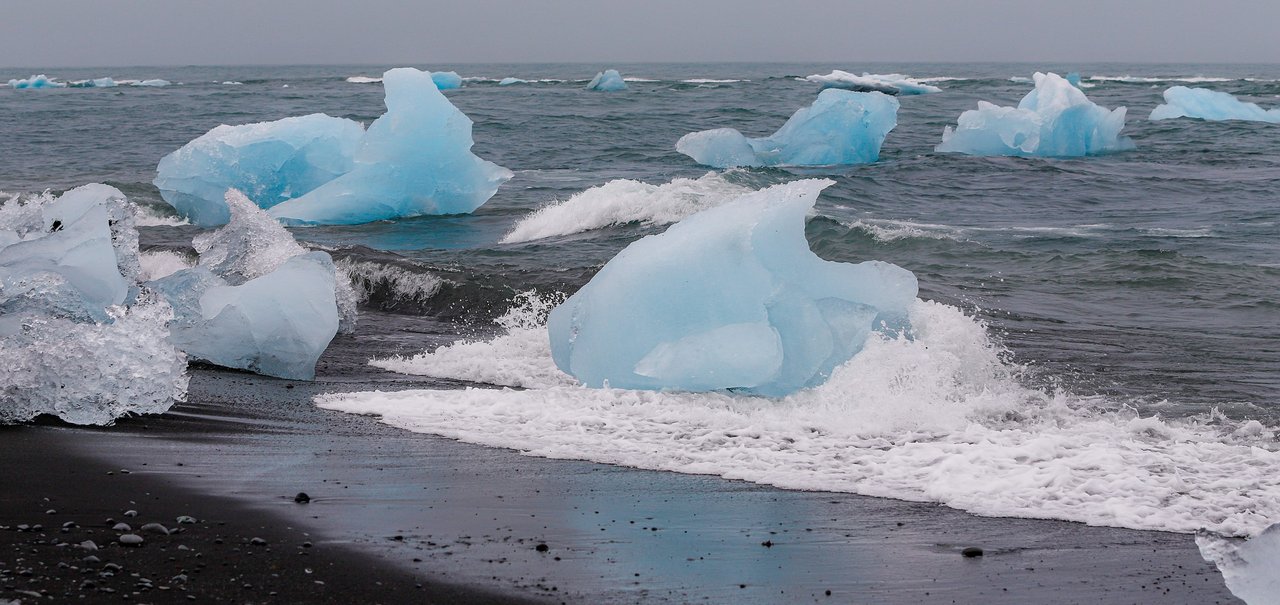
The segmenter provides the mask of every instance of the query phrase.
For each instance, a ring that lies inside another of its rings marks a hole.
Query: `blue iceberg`
[[[68,84],[50,78],[43,74],[33,75],[25,79],[9,79],[8,86],[14,89],[35,89],[64,88]]]
[[[369,126],[353,158],[354,166],[350,171],[304,194],[271,207],[269,211],[274,217],[291,224],[355,224],[417,215],[470,213],[487,201],[501,184],[513,176],[511,171],[473,155],[472,121],[441,94],[428,73],[409,68],[397,68],[384,73],[387,112]]]
[[[1163,93],[1165,103],[1157,106],[1150,115],[1149,119],[1154,121],[1184,117],[1215,121],[1238,120],[1280,123],[1280,108],[1265,110],[1256,104],[1242,101],[1228,93],[1199,88],[1190,88],[1183,86],[1173,86]]]
[[[602,72],[598,72],[596,76],[591,80],[587,86],[588,90],[609,92],[626,90],[627,86],[619,72],[614,69],[608,69]]]
[[[439,90],[443,90],[456,89],[462,87],[463,83],[463,78],[455,72],[452,71],[448,72],[430,72],[431,79]]]
[[[803,180],[749,193],[732,202],[693,215],[660,234],[637,240],[612,259],[589,283],[551,312],[547,325],[555,365],[588,386],[657,390],[663,389],[697,391],[732,389],[777,397],[824,382],[834,368],[856,354],[873,330],[905,327],[908,309],[917,295],[916,276],[904,269],[878,260],[852,264],[821,260],[810,250],[804,233],[806,216],[830,180]]]
[[[265,209],[300,196],[352,170],[355,166],[354,157],[364,135],[363,125],[353,121],[320,114],[312,114],[269,122],[231,126],[222,124],[161,159],[154,182],[165,201],[194,224],[204,227],[226,224],[229,219],[228,209],[223,200],[227,190],[234,188],[244,192]]]
[[[739,167],[848,165],[876,162],[885,137],[895,127],[899,103],[895,98],[878,92],[855,92],[838,89],[827,89],[820,93],[812,106],[800,109],[772,136],[760,138],[747,138],[734,128],[724,128],[690,133],[680,138],[675,149],[701,164],[718,168]]]
[[[807,76],[806,80],[820,84],[823,89],[834,88],[863,92],[879,92],[892,95],[914,95],[936,93],[941,92],[940,88],[902,74],[873,74],[865,73],[860,76],[840,70],[833,70],[830,74],[824,75],[818,74]]]
[[[1036,72],[1033,77],[1035,88],[1022,99],[1017,107],[1003,107],[979,100],[978,109],[963,112],[955,129],[945,127],[942,143],[936,147],[937,151],[989,156],[1020,156],[1075,157],[1127,150],[1135,147],[1130,138],[1119,135],[1124,126],[1126,107],[1109,110],[1092,103],[1082,91],[1057,74]]]

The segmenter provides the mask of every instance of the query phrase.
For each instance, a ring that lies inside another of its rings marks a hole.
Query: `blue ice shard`
[[[627,86],[624,80],[618,71],[614,69],[609,69],[598,73],[590,82],[587,86],[588,90],[609,92],[626,90]]]
[[[59,82],[43,74],[33,75],[28,78],[22,79],[9,79],[8,86],[14,89],[37,89],[60,88],[66,87],[67,83]]]
[[[827,89],[820,93],[812,106],[799,109],[773,136],[749,139],[735,129],[725,128],[696,132],[685,135],[676,143],[676,149],[701,164],[719,168],[738,167],[846,165],[876,162],[885,137],[895,126],[899,103],[895,98],[878,92],[855,92],[838,89]]]
[[[701,391],[735,389],[776,397],[825,382],[833,369],[857,353],[870,333],[883,325],[905,327],[907,309],[918,293],[913,273],[880,260],[851,264],[821,260],[810,249],[804,233],[806,216],[830,180],[801,180],[750,193],[734,201],[690,216],[661,234],[637,240],[608,262],[591,281],[552,312],[547,323],[556,366],[591,387]]]
[[[1184,117],[1215,121],[1238,120],[1280,123],[1280,108],[1265,110],[1256,104],[1242,101],[1228,93],[1199,88],[1190,88],[1183,86],[1173,86],[1163,93],[1165,103],[1157,106],[1150,115],[1149,119],[1154,121]]]
[[[271,207],[271,215],[289,224],[355,224],[417,215],[470,213],[488,200],[501,184],[513,176],[509,170],[472,154],[472,121],[448,101],[440,92],[428,73],[409,68],[397,68],[384,73],[387,112],[369,126],[353,158],[354,166],[350,171],[305,194]]]
[[[1092,103],[1082,91],[1057,74],[1036,72],[1033,77],[1035,88],[1022,99],[1017,107],[1003,107],[979,100],[978,109],[963,112],[955,129],[945,127],[942,143],[936,147],[937,151],[989,156],[1022,156],[1075,157],[1127,150],[1135,147],[1130,138],[1119,135],[1124,126],[1126,107],[1109,110]]]
[[[902,74],[873,74],[865,73],[860,76],[852,73],[840,70],[833,70],[830,74],[822,75],[818,74],[807,76],[805,80],[821,84],[823,89],[834,88],[863,92],[880,92],[892,95],[914,95],[935,93],[942,92],[940,88]]]
[[[439,90],[443,90],[456,89],[462,87],[463,83],[463,78],[456,72],[451,71],[447,72],[430,72],[431,79]]]
[[[223,199],[228,189],[241,190],[263,207],[268,208],[306,193],[350,171],[355,166],[354,157],[364,135],[364,127],[355,121],[319,114],[313,114],[268,122],[233,126],[225,125],[218,126],[161,159],[154,182],[167,202],[194,224],[205,227],[227,224],[230,215]]]

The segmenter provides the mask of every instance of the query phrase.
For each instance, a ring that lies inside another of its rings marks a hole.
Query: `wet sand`
[[[340,338],[325,357],[316,383],[299,383],[194,367],[189,401],[160,416],[128,419],[106,429],[75,428],[55,422],[0,429],[0,534],[0,599],[36,600],[18,590],[94,602],[191,602],[229,601],[263,603],[345,602],[790,603],[1236,603],[1213,566],[1201,559],[1192,536],[1085,526],[1066,522],[978,517],[939,506],[833,493],[788,491],[718,478],[637,470],[585,462],[543,459],[392,429],[369,418],[316,409],[309,399],[318,392],[459,385],[381,373],[362,364],[369,351],[428,346],[432,326],[413,336],[378,330],[377,315],[367,315],[360,339]],[[137,549],[116,545],[107,518],[137,527],[153,520],[184,531],[170,536],[141,534],[147,542]],[[88,552],[68,545],[88,539],[98,543],[100,564],[84,564]],[[109,561],[123,567],[104,579],[101,568]],[[178,514],[201,519],[194,525],[175,524]],[[965,547],[983,548],[983,557],[964,557]],[[43,524],[41,531],[16,531],[18,524]],[[299,491],[312,497],[305,505],[293,501]],[[80,526],[60,532],[67,520]]]

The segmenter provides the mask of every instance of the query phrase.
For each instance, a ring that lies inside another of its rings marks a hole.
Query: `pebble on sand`
[[[978,547],[971,547],[973,546],[964,548],[961,552],[963,556],[968,558],[981,557],[984,555],[983,549]]]
[[[147,523],[141,527],[141,531],[163,535],[169,535],[170,531],[164,525],[157,523]]]
[[[127,546],[141,546],[144,541],[142,537],[135,534],[124,534],[119,537],[120,544]]]
[[[307,504],[311,501],[311,497],[307,493],[303,492],[299,492],[294,498],[295,503],[303,504]]]
[[[113,531],[117,531],[126,532],[133,531],[130,525],[122,522],[120,523],[116,523],[112,528]]]

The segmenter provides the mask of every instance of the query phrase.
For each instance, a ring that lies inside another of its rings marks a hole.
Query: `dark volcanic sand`
[[[580,603],[684,602],[821,603],[1238,603],[1188,535],[1091,527],[1067,522],[982,518],[938,506],[832,493],[787,491],[713,477],[644,471],[591,463],[542,459],[393,429],[368,418],[315,409],[309,397],[325,391],[457,384],[417,381],[363,366],[369,355],[428,347],[435,331],[427,319],[414,335],[380,329],[377,313],[365,313],[358,337],[340,337],[323,359],[316,383],[298,383],[195,367],[188,401],[162,416],[127,419],[107,429],[83,429],[54,422],[0,430],[0,599],[38,600],[14,591],[47,591],[59,601],[130,602],[239,602],[500,603],[520,600]],[[108,517],[138,527],[153,520],[184,531],[172,536],[142,534],[147,543],[134,549],[115,544]],[[94,539],[101,563],[89,566],[80,560],[89,553],[69,545]],[[983,557],[965,558],[960,552],[971,545],[984,549]],[[100,575],[107,562],[122,566],[111,578]],[[177,526],[177,515],[195,516],[201,523]],[[43,531],[16,531],[18,524],[43,524]],[[313,497],[308,505],[293,502],[298,491]],[[60,533],[67,520],[80,526]]]

